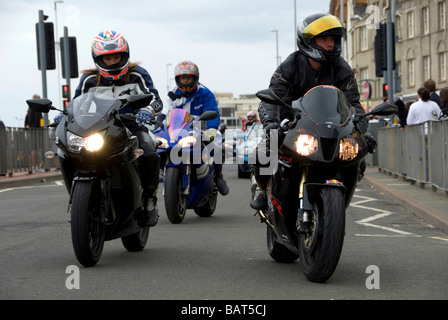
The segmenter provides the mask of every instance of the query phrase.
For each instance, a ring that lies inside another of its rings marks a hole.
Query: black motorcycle
[[[100,259],[105,241],[120,238],[126,250],[135,252],[143,250],[147,242],[149,234],[149,227],[140,227],[137,221],[143,209],[142,190],[139,174],[138,157],[144,153],[138,146],[138,139],[126,128],[125,123],[135,122],[135,115],[131,113],[120,114],[120,108],[130,107],[136,110],[148,105],[152,99],[152,95],[131,96],[124,104],[120,101],[100,93],[87,93],[70,102],[56,130],[56,141],[62,174],[70,197],[68,210],[71,216],[71,230],[73,247],[77,258],[81,264],[87,267],[94,266]],[[57,110],[48,99],[26,100],[32,110],[47,113],[51,110]],[[50,151],[47,156],[55,155]]]
[[[325,282],[331,277],[338,263],[343,245],[345,229],[345,212],[349,205],[358,182],[362,176],[361,164],[368,152],[372,152],[376,144],[372,137],[359,133],[358,124],[361,119],[370,115],[386,116],[397,112],[397,107],[386,102],[378,106],[371,112],[357,116],[342,91],[332,86],[316,86],[301,98],[292,102],[292,106],[285,103],[269,89],[258,92],[257,96],[264,102],[292,109],[294,116],[283,121],[278,136],[278,168],[270,177],[267,190],[268,202],[267,210],[257,210],[262,222],[267,223],[267,243],[268,251],[272,258],[280,262],[292,262],[300,257],[303,272],[308,280],[315,282]]]

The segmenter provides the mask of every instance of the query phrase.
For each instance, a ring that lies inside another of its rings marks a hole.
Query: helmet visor
[[[312,22],[304,28],[303,32],[303,36],[309,39],[311,39],[315,37],[324,32],[328,31],[332,29],[339,28],[344,29],[342,24],[341,23],[336,17],[329,15],[319,18]],[[341,36],[345,35],[343,31],[341,29]]]

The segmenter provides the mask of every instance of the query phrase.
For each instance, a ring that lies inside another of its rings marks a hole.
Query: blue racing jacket
[[[200,83],[198,83],[198,88],[190,95],[188,97],[182,96],[182,92],[177,88],[170,92],[163,104],[163,108],[161,114],[158,118],[159,121],[163,121],[171,110],[175,108],[181,108],[187,111],[194,116],[200,116],[203,112],[212,110],[217,112],[218,115],[215,119],[207,121],[207,129],[211,128],[218,129],[220,122],[220,116],[216,100],[214,94],[210,90]]]

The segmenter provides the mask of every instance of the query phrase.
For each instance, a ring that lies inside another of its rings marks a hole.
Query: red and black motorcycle
[[[361,119],[370,115],[384,116],[396,113],[397,107],[386,102],[378,106],[371,112],[361,115],[355,115],[355,111],[350,106],[343,92],[332,86],[317,86],[291,105],[287,105],[269,89],[258,92],[257,96],[264,102],[292,108],[294,112],[294,117],[283,122],[279,131],[278,164],[277,170],[270,176],[267,190],[268,200],[267,209],[257,211],[262,221],[267,224],[267,247],[271,257],[280,262],[292,262],[299,258],[305,276],[312,282],[326,282],[336,269],[342,251],[345,229],[345,214],[357,185],[362,175],[361,165],[368,152],[373,152],[376,143],[372,137],[362,134],[358,128],[358,124]]]

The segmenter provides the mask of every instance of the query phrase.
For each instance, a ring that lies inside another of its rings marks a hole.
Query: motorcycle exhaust
[[[274,229],[274,227],[262,210],[257,210],[256,214],[258,214],[260,218],[260,222],[262,223],[266,223],[273,231]]]

